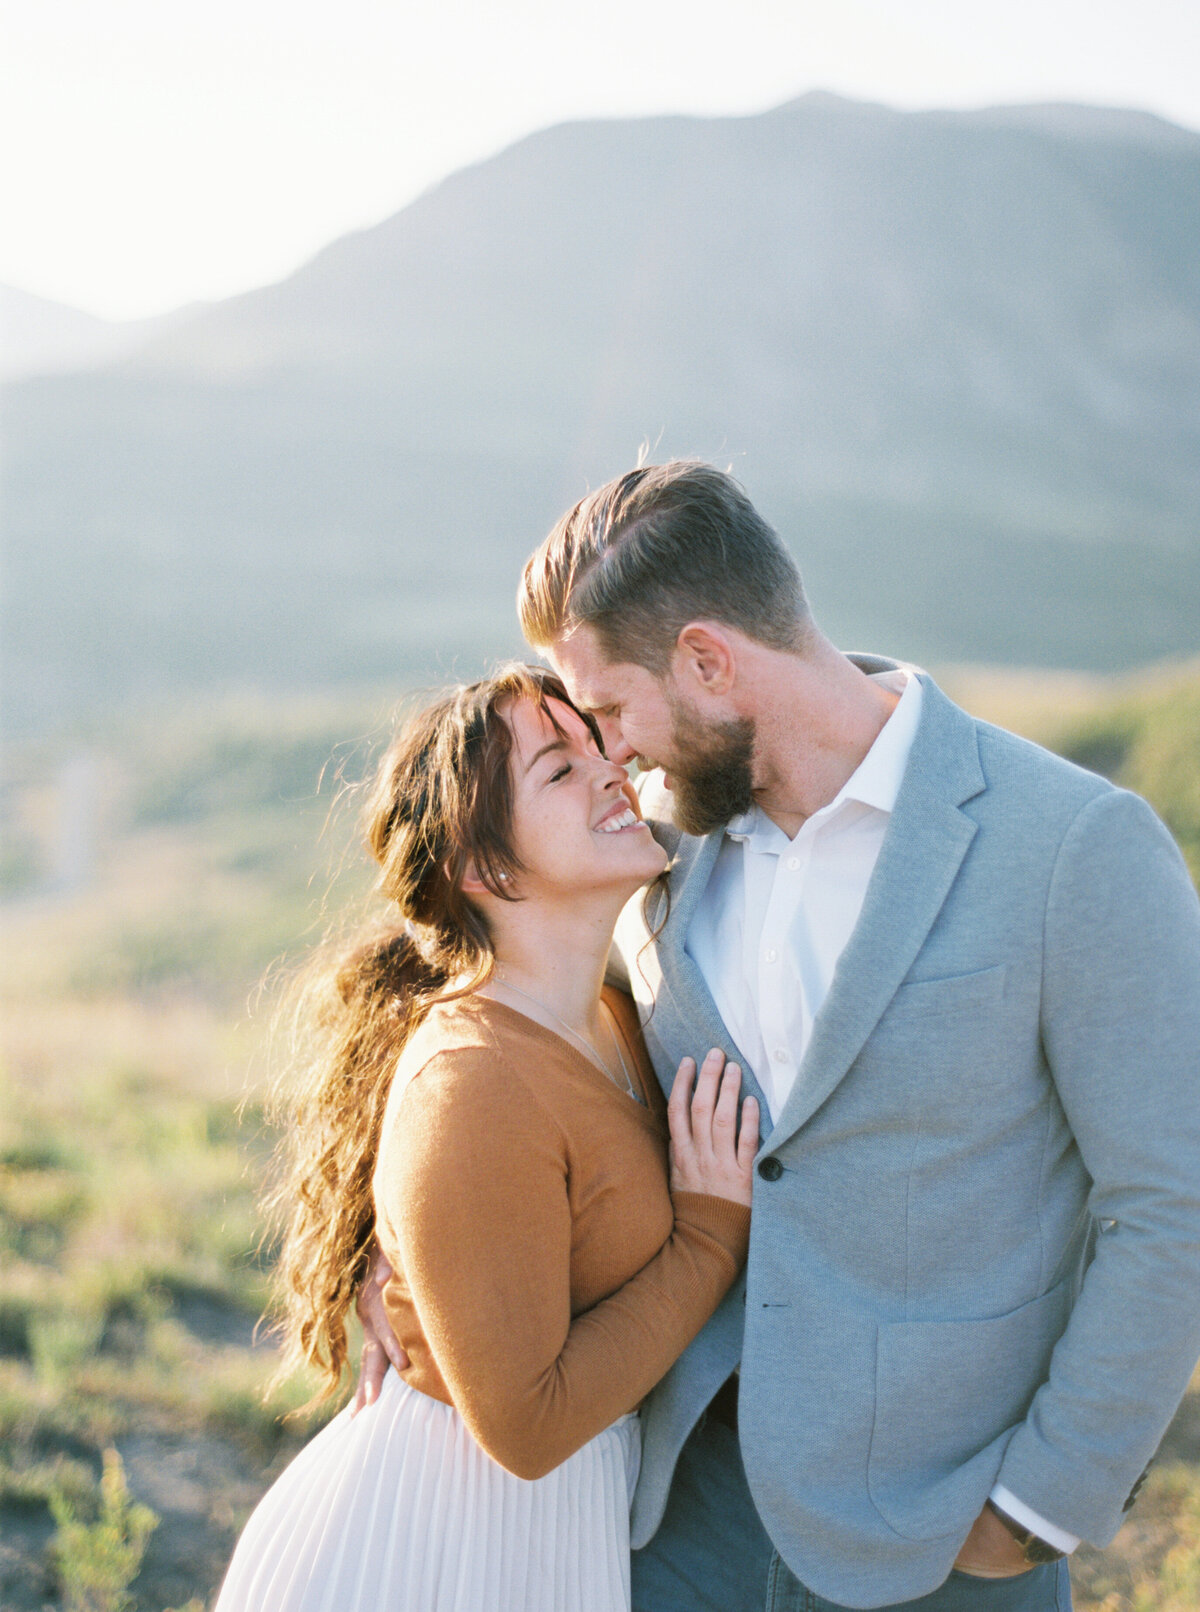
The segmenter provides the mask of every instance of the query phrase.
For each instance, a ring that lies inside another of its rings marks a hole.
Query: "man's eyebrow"
[[[524,771],[526,775],[540,759],[547,754],[557,750],[567,749],[567,740],[561,736],[554,741],[549,742],[538,750],[526,765]]]

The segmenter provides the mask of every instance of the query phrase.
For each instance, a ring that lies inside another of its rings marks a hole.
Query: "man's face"
[[[671,673],[661,680],[642,666],[608,661],[594,631],[585,625],[553,645],[546,654],[577,706],[595,717],[609,758],[623,765],[635,760],[643,771],[661,767],[673,796],[673,815],[680,829],[695,836],[710,832],[753,805],[753,763],[754,723],[749,719],[716,720],[701,713],[676,686]]]

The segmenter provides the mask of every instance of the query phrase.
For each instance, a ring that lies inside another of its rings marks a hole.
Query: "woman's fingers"
[[[741,1069],[736,1063],[727,1063],[721,1077],[718,1096],[712,1119],[712,1134],[714,1149],[732,1160],[735,1151],[737,1124],[737,1109],[741,1080]]]
[[[737,1145],[737,1162],[740,1170],[748,1174],[759,1145],[759,1107],[756,1099],[752,1096],[748,1096],[743,1103],[740,1128]]]
[[[742,1070],[736,1063],[727,1063],[720,1049],[711,1049],[698,1069],[690,1058],[681,1061],[669,1099],[671,1190],[706,1193],[748,1205],[752,1198],[752,1166],[758,1145],[759,1109],[753,1097],[745,1100],[740,1127],[737,1119]]]
[[[723,1052],[717,1048],[712,1048],[708,1053],[700,1066],[691,1103],[691,1126],[693,1138],[698,1147],[712,1149],[712,1127],[725,1060]]]
[[[675,1148],[688,1147],[692,1144],[691,1106],[691,1090],[696,1071],[695,1060],[686,1056],[679,1064],[668,1103],[668,1118],[672,1143]]]

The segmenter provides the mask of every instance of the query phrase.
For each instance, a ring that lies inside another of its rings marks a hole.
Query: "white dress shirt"
[[[919,722],[923,696],[920,681],[906,669],[873,675],[872,680],[900,694],[900,699],[863,760],[832,801],[811,815],[792,839],[757,807],[731,821],[686,935],[685,949],[698,965],[724,1023],[755,1074],[775,1121],[786,1103],[840,957],[857,922],[901,784]],[[1045,1520],[1000,1485],[990,1496],[1002,1510],[1058,1549],[1073,1551],[1079,1539]]]
[[[793,840],[758,808],[732,820],[686,935],[686,949],[700,968],[724,1022],[755,1074],[776,1119],[791,1089],[839,959],[857,921],[890,818],[919,720],[923,693],[919,681],[905,671],[877,674],[874,679],[902,696],[862,762],[831,802],[807,818]]]

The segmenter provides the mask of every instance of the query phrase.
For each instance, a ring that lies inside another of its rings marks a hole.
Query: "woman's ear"
[[[477,896],[493,894],[480,877],[473,859],[468,858],[464,868],[460,888],[465,895],[479,897]]]
[[[480,876],[473,859],[468,858],[464,869],[460,887],[465,895],[478,898],[494,896],[495,892],[486,884]],[[497,876],[500,882],[507,884],[511,882],[509,874],[502,871]]]

